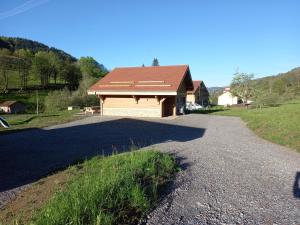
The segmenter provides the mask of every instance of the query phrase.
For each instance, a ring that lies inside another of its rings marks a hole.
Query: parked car
[[[200,105],[196,103],[187,103],[186,105],[186,109],[191,111],[196,110],[202,109],[204,108]]]

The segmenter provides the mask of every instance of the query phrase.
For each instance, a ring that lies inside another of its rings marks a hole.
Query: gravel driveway
[[[147,119],[143,120],[119,118],[93,117],[43,129],[39,129],[0,136],[0,206],[4,204],[20,187],[31,183],[53,170],[67,165],[79,159],[91,157],[98,154],[110,154],[114,151],[127,151],[132,143],[142,147],[153,145],[162,151],[174,153],[180,158],[183,169],[178,175],[167,196],[148,217],[147,224],[300,224],[300,191],[299,187],[300,177],[300,155],[286,148],[270,143],[259,138],[250,131],[239,118],[203,115],[185,115],[172,120],[164,119]]]
[[[231,117],[200,115],[190,115],[180,118],[179,123],[188,126],[205,128],[205,136],[183,143],[162,143],[159,148],[169,151],[175,151],[178,157],[185,158],[182,163],[190,166],[178,175],[172,191],[163,201],[148,217],[148,224],[247,224],[300,224],[300,154],[281,146],[263,140],[252,133],[239,118]]]

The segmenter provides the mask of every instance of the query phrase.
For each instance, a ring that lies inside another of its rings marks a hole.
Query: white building
[[[238,104],[238,97],[233,95],[230,91],[230,88],[225,88],[223,92],[223,94],[218,97],[218,105],[222,105],[224,106],[231,105],[229,106],[233,105]]]

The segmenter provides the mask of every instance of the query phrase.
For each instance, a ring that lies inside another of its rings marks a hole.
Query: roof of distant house
[[[98,81],[97,83],[90,87],[89,92],[114,91],[124,91],[128,92],[132,91],[136,92],[153,91],[178,91],[181,83],[186,79],[187,89],[189,90],[193,90],[193,85],[188,65],[178,65],[176,66],[162,66],[140,67],[132,67],[116,68],[113,70],[103,78]]]
[[[193,93],[193,95],[200,86],[203,81],[199,80],[195,80],[194,79],[193,84],[194,87],[192,91],[188,91],[188,93]]]
[[[0,106],[4,106],[8,107],[13,105],[14,104],[18,102],[16,101],[6,101],[2,103],[1,102]]]

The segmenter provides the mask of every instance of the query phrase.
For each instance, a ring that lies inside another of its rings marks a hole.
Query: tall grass
[[[53,197],[34,217],[32,224],[39,225],[98,224],[104,225],[113,224],[134,224],[154,205],[157,200],[159,187],[165,183],[175,171],[175,163],[173,158],[169,155],[160,153],[152,150],[146,151],[136,151],[103,158],[97,157],[85,162],[76,178],[71,181],[63,192],[57,192]]]

